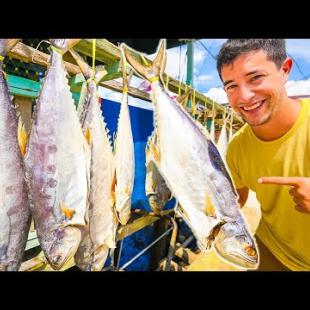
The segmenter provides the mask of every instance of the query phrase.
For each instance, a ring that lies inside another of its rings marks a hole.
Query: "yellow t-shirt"
[[[259,184],[257,181],[260,177],[269,176],[310,177],[310,99],[302,99],[301,104],[301,109],[298,117],[294,125],[285,135],[278,139],[266,142],[257,138],[249,125],[243,126],[234,136],[228,147],[226,159],[234,183],[237,189],[247,187],[256,193],[256,197],[261,206],[262,216],[256,234],[280,262],[292,270],[310,270],[310,215],[296,211],[293,199],[289,194],[290,187],[282,185]]]

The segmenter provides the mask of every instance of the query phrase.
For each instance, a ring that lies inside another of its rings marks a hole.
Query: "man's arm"
[[[240,205],[240,208],[242,208],[245,204],[247,200],[249,192],[249,189],[246,187],[242,187],[244,188],[237,189],[237,194],[238,192],[239,197],[238,201]]]

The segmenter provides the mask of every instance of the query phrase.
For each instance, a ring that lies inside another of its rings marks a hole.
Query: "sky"
[[[194,77],[193,81],[195,89],[219,103],[227,103],[228,101],[217,72],[215,58],[226,39],[203,39],[194,41]],[[288,81],[286,85],[288,95],[310,95],[310,39],[286,39],[286,46],[288,55],[293,58],[293,67]],[[180,77],[184,83],[186,80],[186,57],[187,45],[181,46],[167,50],[167,64],[165,72],[170,76],[179,80]],[[99,93],[101,97],[120,102],[121,94],[105,89],[100,89]],[[152,109],[151,103],[130,97],[129,104],[143,107],[148,109]],[[140,78],[132,78],[131,86],[141,89],[145,89],[146,85]],[[151,59],[156,55],[152,54],[147,56]],[[119,83],[123,80],[118,79]]]

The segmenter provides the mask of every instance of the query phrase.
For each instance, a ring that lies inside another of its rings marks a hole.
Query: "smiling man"
[[[285,86],[289,76],[293,63],[286,53],[285,40],[279,39],[232,39],[225,42],[220,51],[217,58],[217,68],[230,104],[233,109],[247,124],[236,133],[227,150],[227,163],[239,196],[239,200],[241,207],[245,204],[250,189],[255,192],[261,206],[262,216],[255,235],[260,255],[260,264],[257,270],[310,270],[310,100],[296,100],[288,97]]]

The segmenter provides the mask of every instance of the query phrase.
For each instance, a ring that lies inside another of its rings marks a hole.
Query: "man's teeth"
[[[247,107],[243,107],[244,110],[249,111],[255,109],[260,106],[263,102],[264,101],[260,101],[255,104],[251,106]]]

